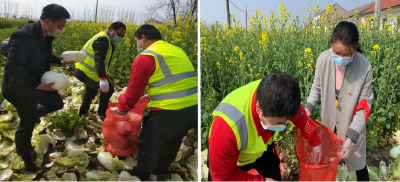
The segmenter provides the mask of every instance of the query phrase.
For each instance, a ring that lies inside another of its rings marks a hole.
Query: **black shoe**
[[[106,117],[106,113],[98,113],[99,116],[102,121],[104,121]]]
[[[25,171],[27,172],[34,173],[38,172],[39,169],[36,165],[32,159],[25,161]]]

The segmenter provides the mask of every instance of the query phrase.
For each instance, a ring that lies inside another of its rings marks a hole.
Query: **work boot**
[[[34,173],[38,172],[39,169],[36,165],[32,159],[29,159],[24,161],[25,163],[25,168],[26,172]]]
[[[106,117],[106,113],[98,113],[99,116],[102,121],[104,121]]]

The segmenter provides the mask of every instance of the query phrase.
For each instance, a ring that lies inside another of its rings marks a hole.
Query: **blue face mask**
[[[332,53],[332,57],[336,63],[340,66],[345,66],[349,64],[352,60],[352,57],[343,57],[336,55]]]
[[[121,41],[122,38],[117,35],[116,34],[114,38],[112,38],[112,41],[116,43]]]
[[[284,131],[286,127],[287,123],[287,121],[285,125],[269,125],[265,126],[262,121],[261,123],[262,127],[266,130],[277,131]],[[263,120],[267,123],[264,117],[263,116]]]
[[[137,51],[139,54],[143,52],[143,49],[138,47],[137,46]]]

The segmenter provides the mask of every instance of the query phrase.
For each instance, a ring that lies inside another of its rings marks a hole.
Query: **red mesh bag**
[[[312,148],[309,144],[309,141],[304,138],[300,129],[296,128],[296,149],[299,160],[300,165],[299,172],[299,181],[336,181],[336,177],[340,158],[339,159],[338,153],[340,150],[340,146],[342,146],[343,142],[334,132],[327,128],[317,121],[313,120],[313,122],[318,126],[317,130],[318,134],[321,139],[321,143],[322,155],[321,161],[317,164],[311,164],[312,158]]]
[[[118,103],[110,104],[106,112],[106,118],[103,124],[103,131],[104,137],[108,143],[105,149],[112,154],[122,157],[133,156],[137,152],[136,143],[138,139],[138,135],[141,128],[141,124],[143,117],[143,112],[150,100],[146,99],[140,99],[132,110],[130,110],[126,116],[120,116],[116,114],[116,110],[119,104]]]

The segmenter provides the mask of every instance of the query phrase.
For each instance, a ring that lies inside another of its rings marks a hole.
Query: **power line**
[[[294,15],[299,13],[305,9],[303,8],[305,8],[314,0],[310,0],[310,2],[298,12],[292,15],[294,16]]]
[[[236,4],[229,0],[230,3],[232,4],[238,9],[244,13],[246,12],[242,10],[236,5]]]

